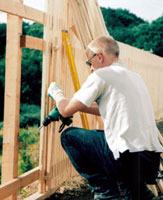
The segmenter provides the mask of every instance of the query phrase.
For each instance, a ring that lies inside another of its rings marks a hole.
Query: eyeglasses
[[[92,65],[91,60],[98,54],[95,53],[90,59],[86,61],[86,63],[90,68]]]

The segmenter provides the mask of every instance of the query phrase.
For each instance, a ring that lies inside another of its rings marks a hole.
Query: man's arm
[[[49,87],[48,90],[48,95],[52,97],[56,102],[57,107],[60,113],[63,117],[69,117],[73,115],[75,113],[79,111],[100,116],[99,108],[98,107],[96,103],[89,107],[86,106],[74,97],[72,99],[68,99],[64,97],[63,92],[63,91],[59,85],[55,82],[52,82]]]
[[[96,103],[94,103],[89,107],[86,106],[78,100],[73,97],[74,98],[70,99],[64,98],[60,100],[57,104],[57,107],[60,113],[63,117],[67,117],[71,116],[75,113],[79,111],[100,116],[100,114],[98,106]]]

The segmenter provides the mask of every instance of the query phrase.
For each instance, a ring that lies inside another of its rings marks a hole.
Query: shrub
[[[156,123],[157,125],[157,127],[162,134],[163,132],[163,121],[160,121]]]
[[[1,183],[1,171],[2,165],[1,158],[0,160],[0,185]]]
[[[3,121],[1,121],[0,124],[0,131],[3,127]]]
[[[23,128],[30,126],[35,126],[35,125],[39,126],[40,124],[40,106],[36,105],[21,104],[20,113],[20,127]]]
[[[19,172],[17,173],[21,174],[26,172],[37,166],[38,166],[38,162],[39,158],[38,153],[39,155],[39,132],[38,127],[28,127],[28,129],[20,129],[20,133],[19,140],[20,144],[19,151]]]
[[[34,165],[33,161],[32,161],[29,153],[25,147],[24,148],[20,153],[19,158],[19,174],[22,174],[28,171],[34,167]]]

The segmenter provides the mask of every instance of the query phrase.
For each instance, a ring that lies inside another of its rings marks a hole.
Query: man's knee
[[[69,143],[70,140],[71,142],[71,139],[70,139],[72,135],[73,134],[75,129],[77,128],[75,127],[70,127],[66,129],[62,132],[61,137],[61,143],[63,147]]]

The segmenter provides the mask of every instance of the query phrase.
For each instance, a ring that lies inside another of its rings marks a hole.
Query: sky
[[[108,7],[116,9],[119,8],[126,9],[140,17],[145,20],[149,22],[151,22],[161,16],[163,16],[163,0],[97,0],[100,6],[108,8]],[[23,0],[24,4],[40,10],[44,10],[44,1],[47,1],[45,0]],[[3,20],[5,21],[4,13],[3,15],[0,11],[0,22],[3,22]]]
[[[150,22],[156,19],[161,16],[163,16],[163,0],[98,0],[100,6],[103,7],[108,7],[116,9],[118,8],[127,9],[131,12],[135,14],[139,17],[140,17],[145,20],[149,22]]]

